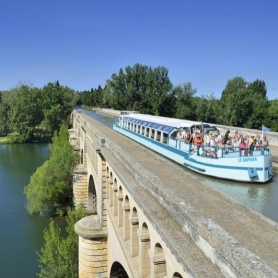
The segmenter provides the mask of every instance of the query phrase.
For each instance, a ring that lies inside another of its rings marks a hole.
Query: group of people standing
[[[204,135],[201,128],[196,130],[193,135],[191,132],[186,132],[182,127],[177,134],[177,139],[183,140],[187,143],[191,143],[197,146],[202,146],[200,145],[209,146],[214,148],[217,146],[225,147],[229,151],[236,151],[240,150],[242,156],[252,155],[253,151],[257,150],[261,150],[261,148],[269,145],[268,141],[266,136],[256,135],[248,136],[250,135],[243,135],[236,131],[232,137],[231,133],[229,129],[224,135],[218,134],[217,130],[213,131],[206,131]]]

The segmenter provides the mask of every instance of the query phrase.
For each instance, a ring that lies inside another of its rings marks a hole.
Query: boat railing
[[[190,154],[192,155],[195,151],[198,155],[210,158],[233,158],[237,157],[256,156],[262,156],[269,155],[270,153],[269,146],[257,146],[253,148],[247,148],[241,149],[240,147],[228,146],[214,146],[200,145],[196,145],[192,144],[190,148]],[[194,151],[191,150],[194,149]]]
[[[174,140],[176,141],[175,147],[180,150],[187,152],[191,155],[192,155],[196,153],[197,156],[201,156],[211,158],[232,158],[248,156],[261,156],[270,155],[270,151],[269,146],[253,146],[255,147],[241,149],[240,147],[236,147],[228,145],[218,146],[201,145],[197,145],[192,143],[188,143],[182,140],[178,139]]]

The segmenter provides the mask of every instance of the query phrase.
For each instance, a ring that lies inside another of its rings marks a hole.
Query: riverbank
[[[19,142],[17,138],[20,135],[17,133],[10,133],[2,137],[0,134],[0,145],[11,144],[22,144],[22,142]],[[34,137],[32,141],[27,142],[23,142],[23,144],[26,143],[50,143],[52,139],[52,134],[44,134],[39,136],[36,134],[34,134]]]
[[[10,138],[17,135],[16,133],[10,133],[3,135],[2,133],[0,136],[0,145],[7,144],[9,144]]]

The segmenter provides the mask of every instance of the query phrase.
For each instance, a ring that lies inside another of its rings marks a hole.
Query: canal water
[[[271,182],[264,184],[241,183],[239,182],[222,180],[209,177],[196,173],[185,168],[184,171],[188,171],[188,175],[198,175],[198,178],[205,182],[208,185],[235,199],[241,203],[249,207],[266,216],[274,221],[278,223],[278,178],[276,173],[274,177]],[[84,113],[105,125],[110,128],[112,128],[113,122],[113,117],[111,117],[91,111],[82,110],[83,114]]]
[[[43,229],[48,226],[49,220],[47,217],[42,217],[38,215],[29,215],[25,207],[26,203],[26,199],[23,192],[24,186],[28,184],[30,180],[30,176],[35,172],[37,167],[43,164],[44,161],[48,159],[50,153],[49,144],[26,144],[22,145],[0,145],[0,209],[1,213],[0,220],[0,278],[17,278],[15,277],[27,278],[37,277],[36,275],[39,271],[36,252],[41,249],[43,242]]]

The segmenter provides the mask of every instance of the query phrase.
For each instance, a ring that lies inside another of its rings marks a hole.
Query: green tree
[[[0,133],[7,135],[9,128],[9,116],[10,106],[7,100],[7,93],[4,93],[6,94],[0,92]]]
[[[167,101],[171,95],[172,84],[168,76],[168,70],[163,67],[158,67],[154,68],[138,64],[136,64],[132,67],[129,66],[124,69],[120,69],[118,75],[112,73],[111,79],[106,81],[106,87],[104,95],[105,99],[112,101],[113,109],[124,110],[136,110],[143,113],[159,115],[163,110],[167,111]],[[110,93],[111,97],[107,97]]]
[[[237,76],[235,79],[229,80],[222,94],[220,101],[220,106],[222,109],[219,118],[219,123],[228,125],[245,127],[248,128],[261,128],[262,122],[264,121],[267,114],[268,102],[266,96],[266,91],[267,93],[265,82],[258,79],[251,83],[246,82],[243,78]]]
[[[40,270],[38,274],[40,278],[78,278],[78,236],[74,230],[74,224],[81,219],[86,215],[84,207],[80,205],[76,210],[69,208],[67,212],[66,223],[66,236],[62,238],[62,232],[60,228],[52,219],[48,228],[44,230],[44,245],[41,250],[41,253],[37,252]]]
[[[196,108],[194,98],[194,94],[195,96],[197,90],[192,88],[192,83],[188,82],[181,85],[176,86],[174,89],[175,95],[177,96],[176,105],[176,110],[175,117],[177,118],[191,120],[195,120],[196,118]]]
[[[218,111],[219,111],[218,106],[219,108],[219,100],[215,98],[216,97],[212,94],[208,96],[203,95],[200,97],[195,97],[194,99],[196,110],[196,120],[211,123],[217,123]]]
[[[153,69],[150,68],[149,73],[147,79],[147,94],[146,98],[143,94],[144,99],[146,99],[147,101],[144,106],[145,108],[148,102],[150,106],[148,111],[145,112],[155,115],[163,115],[163,112],[169,110],[167,101],[172,100],[171,97],[172,93],[171,92],[173,86],[168,76],[168,70],[164,67],[157,67]]]
[[[249,97],[252,91],[247,91],[247,83],[242,77],[237,77],[231,80],[228,80],[227,84],[221,96],[220,103],[220,109],[219,123],[222,124],[234,126],[241,126],[247,120],[246,116],[251,113],[248,108],[249,102]]]
[[[52,133],[56,130],[58,130],[62,124],[68,125],[70,120],[69,119],[71,113],[74,107],[76,102],[76,98],[73,90],[68,87],[62,86],[58,82],[54,83],[49,83],[42,88],[42,110],[44,117],[42,124]]]
[[[270,130],[273,131],[278,131],[278,99],[274,99],[276,100],[271,100],[270,103],[269,107],[267,111],[267,116],[265,122],[263,124],[272,129]]]
[[[266,121],[268,112],[269,103],[267,99],[267,91],[266,87],[265,82],[257,79],[253,82],[249,84],[248,85],[247,89],[251,91],[251,100],[252,100],[250,104],[249,111],[251,111],[247,118],[246,123],[242,126],[255,129],[261,129],[263,123]]]
[[[93,89],[92,87],[91,91],[84,91],[80,93],[80,98],[81,104],[90,107],[106,107],[107,105],[105,100],[103,96],[104,92],[104,90],[100,87],[99,85],[97,89]]]
[[[37,88],[32,87],[31,85],[25,84],[21,84],[21,85],[11,90],[10,95],[11,93],[10,104],[10,109],[9,113],[10,124],[11,128],[19,133],[18,141],[23,143],[24,142],[33,141],[35,131],[37,127],[41,122],[43,118],[42,110],[41,105],[41,91]]]
[[[51,154],[49,159],[40,167],[38,167],[35,173],[31,177],[30,183],[24,188],[24,192],[27,198],[27,209],[31,214],[37,212],[41,214],[47,213],[51,215],[60,214],[64,214],[67,207],[72,207],[73,203],[72,194],[73,194],[72,181],[72,170],[77,160],[76,154],[74,154],[68,140],[68,131],[66,126],[62,126],[58,134],[56,131],[53,138],[53,143],[51,147]]]

